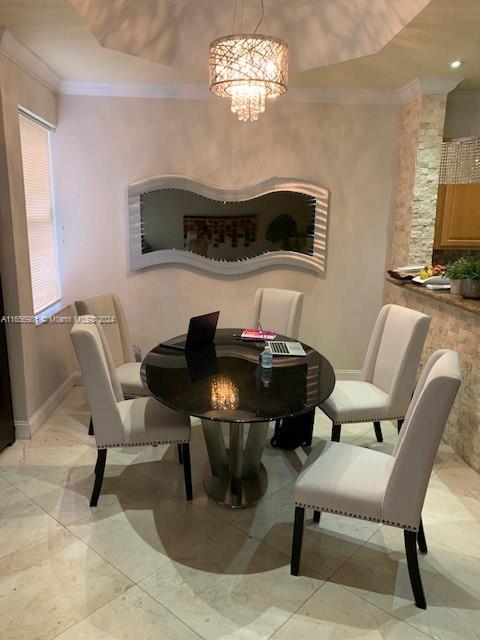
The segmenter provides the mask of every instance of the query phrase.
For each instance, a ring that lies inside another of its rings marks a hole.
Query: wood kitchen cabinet
[[[480,184],[439,184],[438,194],[436,222],[434,248],[463,248],[480,249]]]

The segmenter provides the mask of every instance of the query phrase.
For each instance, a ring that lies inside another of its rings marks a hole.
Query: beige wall
[[[159,341],[185,330],[190,315],[220,308],[222,326],[248,326],[255,290],[263,285],[304,291],[305,299],[300,335],[304,340],[321,349],[339,369],[359,369],[375,317],[381,305],[388,227],[392,205],[399,108],[393,105],[354,105],[273,103],[261,119],[252,125],[236,122],[224,101],[179,101],[61,96],[54,150],[57,184],[57,209],[63,224],[62,260],[68,300],[108,291],[117,292],[124,302],[134,341],[147,350]],[[326,276],[292,269],[273,269],[242,277],[215,277],[183,267],[158,267],[130,274],[128,260],[127,209],[127,184],[142,178],[169,173],[184,174],[224,186],[238,186],[258,182],[274,175],[307,179],[331,190],[331,208]]]
[[[55,95],[41,83],[35,80],[0,52],[0,95],[1,99],[0,148],[0,261],[3,284],[5,310],[8,315],[32,315],[32,302],[20,143],[18,123],[18,107],[22,106],[52,124],[56,123],[56,104]],[[73,354],[69,342],[68,329],[64,326],[54,326],[8,325],[7,332],[15,421],[28,421],[47,399],[71,373],[74,365]]]
[[[447,103],[446,117],[444,133],[445,137],[455,138],[460,137],[480,137],[480,92],[468,92],[472,95],[463,95],[459,98],[455,96],[455,92],[452,93]]]

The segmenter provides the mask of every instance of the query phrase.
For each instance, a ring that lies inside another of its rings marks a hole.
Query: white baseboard
[[[335,370],[335,375],[337,380],[360,380],[361,370]]]
[[[14,420],[15,432],[15,436],[16,440],[31,439],[31,428],[30,421],[24,420]]]
[[[27,420],[14,420],[16,439],[30,439],[37,430],[38,430],[75,384],[76,377],[76,373],[72,373],[47,399],[31,417]]]
[[[84,386],[83,381],[83,377],[80,371],[74,371],[71,375],[73,381],[73,385],[76,386]]]

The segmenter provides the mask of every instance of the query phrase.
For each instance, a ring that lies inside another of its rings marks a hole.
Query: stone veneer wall
[[[409,258],[409,262],[429,264],[432,258],[433,249],[441,153],[446,107],[446,94],[423,95],[420,119],[420,125],[417,154],[415,166],[415,180],[413,198]]]
[[[394,214],[392,228],[392,241],[389,262],[390,267],[408,263],[430,263],[432,258],[440,161],[446,105],[446,94],[418,95],[404,106],[401,121],[397,167],[398,174],[394,205]]]
[[[444,438],[465,461],[480,473],[480,315],[453,307],[446,302],[438,302],[401,287],[386,283],[386,301],[418,310],[432,317],[431,323],[422,358],[422,365],[434,351],[444,348],[456,350],[460,355],[462,370],[462,383],[448,422]]]
[[[415,158],[417,153],[420,125],[420,119],[422,104],[422,96],[419,95],[403,107],[401,118],[399,136],[399,143],[397,155],[397,179],[394,203],[394,215],[392,229],[392,238],[389,261],[390,268],[409,263],[409,257],[412,211],[412,204],[415,181]]]
[[[441,145],[443,134],[446,100],[446,94],[419,95],[403,107],[397,166],[398,173],[393,215],[391,248],[388,266],[397,266],[411,262],[430,263],[432,256]],[[429,299],[413,291],[386,282],[385,301],[422,311],[433,318],[422,357],[423,364],[436,349],[449,348],[458,351],[462,365],[462,384],[447,425],[445,439],[466,462],[480,473],[480,315],[454,307],[446,303]]]

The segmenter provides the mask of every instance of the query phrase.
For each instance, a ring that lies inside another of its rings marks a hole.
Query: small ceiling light
[[[457,69],[461,66],[462,62],[461,60],[455,60],[450,63],[450,67],[453,69]]]

